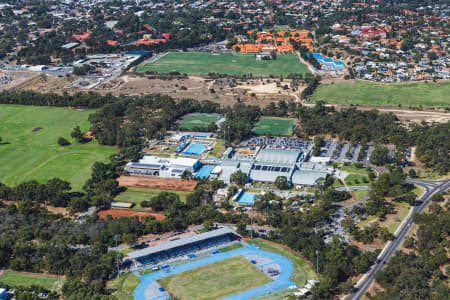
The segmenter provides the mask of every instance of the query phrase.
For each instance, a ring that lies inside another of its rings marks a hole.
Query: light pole
[[[318,253],[319,253],[317,249],[316,248],[315,254],[316,252],[316,273],[319,274],[318,268],[319,270],[318,259]]]
[[[251,241],[253,238],[253,208],[251,208]]]
[[[117,272],[117,276],[120,277],[119,261],[118,254],[118,248],[117,250],[118,244],[118,240],[119,236],[117,234],[116,236],[115,234],[114,239],[116,242],[116,256]]]

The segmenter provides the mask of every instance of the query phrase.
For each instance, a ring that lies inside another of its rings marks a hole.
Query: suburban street
[[[360,299],[367,291],[374,279],[375,274],[379,271],[382,270],[386,263],[401,245],[404,238],[409,231],[413,223],[411,216],[406,222],[398,235],[394,237],[394,239],[382,256],[381,256],[376,264],[372,266],[371,270],[367,274],[366,278],[361,282],[354,293],[346,299],[356,300]],[[406,180],[406,182],[422,186],[425,190],[424,194],[418,199],[423,202],[414,208],[413,214],[421,213],[431,201],[431,197],[436,193],[440,193],[450,188],[450,180],[440,181],[409,180]]]

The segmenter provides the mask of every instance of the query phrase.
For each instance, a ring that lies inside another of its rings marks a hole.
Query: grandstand
[[[217,246],[223,244],[228,243],[239,238],[239,236],[231,230],[227,228],[220,228],[215,230],[195,235],[184,237],[161,243],[155,246],[129,253],[128,256],[132,258],[137,268],[145,265],[156,265],[164,261],[185,255]]]

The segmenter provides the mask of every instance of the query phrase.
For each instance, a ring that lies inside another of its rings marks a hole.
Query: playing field
[[[373,105],[388,106],[398,106],[399,104],[406,107],[411,106],[425,106],[450,107],[450,81],[438,83],[426,82],[386,84],[361,81],[357,81],[353,84],[323,84],[318,87],[311,98],[311,102],[324,101],[328,103],[345,104]]]
[[[90,110],[81,111],[65,108],[6,105],[0,105],[0,135],[2,139],[0,146],[0,182],[10,185],[14,185],[32,179],[44,182],[52,178],[58,177],[71,183],[73,189],[80,190],[90,176],[92,164],[97,161],[107,161],[109,156],[117,152],[115,148],[100,146],[94,141],[81,145],[76,143],[70,136],[74,127],[79,125],[84,132],[89,129],[88,116],[94,111]],[[73,144],[66,147],[60,147],[57,143],[58,137],[64,137]]]
[[[253,133],[260,135],[264,135],[268,133],[275,136],[282,136],[290,134],[295,124],[295,120],[291,119],[281,118],[261,118],[258,122],[253,129]]]
[[[157,189],[140,188],[134,187],[129,187],[126,191],[119,194],[115,199],[116,201],[131,202],[137,204],[130,210],[139,211],[147,211],[149,210],[140,206],[143,201],[149,201],[153,197],[159,194],[164,191],[167,192],[167,190]],[[187,196],[191,192],[179,191],[169,191],[169,192],[177,194],[182,202],[185,202]]]
[[[231,258],[215,263],[167,277],[158,280],[161,286],[165,288],[170,294],[178,299],[185,300],[203,300],[218,299],[260,286],[273,281],[264,273],[242,256]]]
[[[206,75],[209,73],[217,73],[231,75],[240,75],[251,74],[255,76],[264,76],[275,75],[273,76],[287,75],[291,73],[308,73],[307,66],[301,63],[295,54],[278,55],[276,60],[270,60],[256,61],[255,55],[234,55],[230,53],[217,55],[206,53],[170,53],[153,63],[145,63],[140,65],[137,70],[139,72],[151,71],[161,73],[179,72],[184,74],[193,75]]]
[[[197,127],[200,128],[206,128],[211,124],[216,122],[220,119],[220,115],[210,114],[188,114],[182,119],[179,125],[180,129],[188,130],[192,130]]]
[[[29,287],[33,285],[42,287],[48,290],[56,291],[60,290],[65,279],[61,277],[52,277],[43,275],[19,273],[13,272],[7,272],[0,277],[0,283],[6,285],[11,286],[15,286],[19,287],[20,286]]]

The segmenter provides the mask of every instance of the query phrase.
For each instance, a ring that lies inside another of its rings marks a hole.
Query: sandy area
[[[97,213],[100,219],[106,219],[108,215],[111,215],[113,218],[128,217],[138,216],[140,220],[145,217],[152,216],[156,218],[157,220],[161,220],[165,218],[164,214],[160,213],[156,213],[138,212],[127,210],[112,209],[108,210],[104,210]]]
[[[197,181],[185,181],[174,179],[167,179],[155,177],[131,176],[122,176],[117,179],[120,186],[138,187],[169,190],[186,191],[190,192],[194,191],[195,187],[198,183]]]

